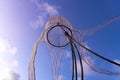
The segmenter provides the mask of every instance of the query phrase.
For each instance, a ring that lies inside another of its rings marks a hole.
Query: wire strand
[[[78,54],[79,59],[81,67],[81,80],[84,80],[84,70],[82,60],[80,53],[76,45],[74,44],[76,43],[73,43],[75,47]]]

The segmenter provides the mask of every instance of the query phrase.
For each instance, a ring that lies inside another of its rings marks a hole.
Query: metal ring
[[[52,27],[48,30],[47,35],[46,33],[48,43],[53,46],[56,47],[63,47],[67,46],[70,42],[69,40],[66,44],[62,45],[56,45],[50,41],[48,36],[49,32],[55,28],[56,27],[66,28],[70,33],[69,35],[72,36],[72,32],[71,29],[66,26],[62,25],[58,25],[60,24],[56,25]],[[67,36],[66,35],[66,37],[67,37]]]

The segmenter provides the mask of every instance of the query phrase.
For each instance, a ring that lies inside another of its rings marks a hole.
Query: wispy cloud
[[[60,14],[59,13],[57,9],[59,7],[57,7],[46,2],[44,2],[40,1],[42,2],[38,2],[38,0],[33,0],[33,2],[37,7],[39,11],[39,15],[37,15],[37,19],[33,22],[32,21],[31,25],[33,28],[37,28],[45,26],[45,22],[47,18],[51,17],[52,16]]]
[[[14,59],[10,59],[10,57],[14,57],[17,52],[17,48],[14,46],[10,44],[8,40],[3,38],[0,36],[0,80],[19,80],[17,75],[18,74],[14,72],[14,69],[18,67],[18,60]]]

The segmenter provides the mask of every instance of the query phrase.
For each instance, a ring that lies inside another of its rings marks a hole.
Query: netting
[[[36,80],[35,73],[35,66],[34,68],[35,57],[37,52],[37,48],[40,41],[43,40],[46,44],[48,46],[49,52],[51,59],[52,66],[53,80],[58,80],[59,73],[61,61],[64,54],[65,54],[65,50],[68,46],[71,50],[72,62],[72,80],[78,80],[78,74],[77,63],[77,59],[76,57],[78,56],[81,69],[81,80],[84,80],[84,70],[83,61],[93,70],[100,73],[104,74],[113,75],[119,75],[120,73],[120,72],[116,72],[104,69],[97,66],[89,59],[88,53],[85,53],[84,50],[85,50],[96,57],[101,58],[101,59],[106,61],[107,62],[115,65],[120,67],[120,64],[108,59],[93,51],[88,48],[84,45],[84,38],[88,35],[92,34],[98,31],[105,26],[110,23],[119,19],[120,19],[120,16],[111,18],[111,19],[107,21],[102,24],[100,24],[96,29],[96,27],[93,29],[89,31],[84,32],[79,30],[73,30],[71,25],[70,24],[67,20],[60,16],[54,16],[48,21],[46,25],[45,30],[38,39],[35,44],[33,50],[32,55],[30,60],[29,69],[29,80]]]

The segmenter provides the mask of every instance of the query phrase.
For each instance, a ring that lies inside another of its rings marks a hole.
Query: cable
[[[77,51],[80,63],[81,67],[81,80],[84,80],[84,70],[82,60],[81,56],[78,49],[76,45],[74,44],[75,47]]]
[[[75,79],[77,80],[77,66],[75,54],[74,48],[72,43],[70,39],[70,44],[72,55],[72,80],[74,80],[74,73],[75,75]],[[75,68],[75,72],[74,70]]]
[[[90,52],[98,57],[103,59],[115,65],[120,66],[120,64],[113,61],[104,57],[93,51],[89,49],[75,40],[74,38],[71,37],[71,39],[73,39],[73,41],[74,41],[78,44],[83,48]]]

